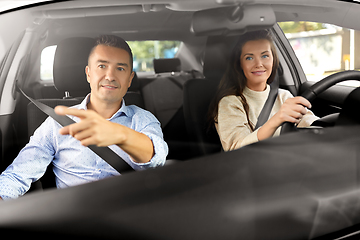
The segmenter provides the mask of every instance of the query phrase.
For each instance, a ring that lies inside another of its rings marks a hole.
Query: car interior
[[[166,189],[158,195],[151,193],[156,187],[138,184],[134,189],[140,189],[148,195],[156,209],[157,199],[172,210],[175,204],[165,200],[182,200],[181,195],[197,200],[212,191],[211,186],[219,192],[223,187],[210,177],[215,176],[221,181],[227,178],[222,174],[228,172],[234,181],[241,177],[240,186],[250,191],[249,198],[238,195],[247,205],[258,192],[252,190],[252,185],[259,184],[262,188],[259,192],[274,201],[273,187],[281,181],[279,175],[294,179],[289,188],[304,187],[325,185],[330,192],[332,185],[340,186],[353,176],[339,176],[339,185],[335,182],[328,183],[322,180],[323,175],[308,175],[295,182],[297,176],[291,176],[291,171],[283,172],[270,162],[257,166],[260,161],[257,156],[277,161],[295,171],[313,166],[307,158],[301,159],[302,147],[310,149],[309,143],[300,143],[298,138],[293,139],[300,147],[291,145],[280,137],[266,147],[266,143],[253,144],[244,150],[252,159],[242,159],[249,165],[235,173],[230,165],[218,171],[225,164],[219,163],[218,159],[233,161],[232,156],[241,158],[239,151],[224,153],[215,127],[208,124],[208,109],[227,66],[233,47],[244,32],[254,29],[269,29],[273,37],[280,63],[277,75],[280,88],[290,91],[294,96],[303,95],[311,99],[312,111],[320,118],[310,128],[297,130],[314,133],[313,139],[322,134],[321,129],[337,126],[351,126],[360,124],[360,111],[356,111],[360,101],[359,88],[335,84],[347,80],[360,80],[360,71],[340,71],[318,82],[308,81],[301,64],[287,37],[278,23],[289,21],[308,21],[329,22],[354,29],[358,28],[356,20],[360,4],[342,6],[339,1],[331,1],[328,7],[321,6],[320,1],[289,1],[276,1],[270,6],[264,1],[242,1],[241,5],[229,0],[207,1],[176,1],[169,3],[146,1],[139,3],[105,0],[100,3],[96,1],[61,1],[57,3],[35,5],[33,9],[21,8],[14,14],[23,30],[9,34],[15,39],[4,52],[0,67],[0,170],[5,170],[29,140],[33,133],[48,116],[22,94],[19,88],[32,98],[53,108],[58,105],[73,106],[80,103],[90,91],[85,72],[88,56],[96,37],[102,34],[115,34],[129,41],[178,41],[180,44],[175,55],[170,57],[155,56],[148,60],[153,67],[149,72],[136,71],[133,81],[124,98],[125,104],[138,106],[154,114],[160,122],[164,137],[169,147],[168,161],[170,174],[175,178],[166,178]],[[267,226],[271,214],[281,218],[284,222],[273,222],[284,227],[286,220],[294,216],[298,224],[308,236],[328,239],[319,222],[309,227],[301,221],[316,212],[271,212],[284,203],[275,198],[274,205],[262,205],[265,217],[256,222],[261,229],[271,230],[272,225]],[[42,50],[56,45],[52,69],[53,80],[43,80],[40,75]],[[51,164],[44,176],[31,186],[28,196],[35,192],[56,188]],[[143,211],[147,206],[141,205],[136,210],[130,198],[123,198],[124,210],[128,205],[130,213]],[[302,199],[313,210],[318,207],[317,199],[306,196],[294,202],[302,206]],[[232,197],[233,192],[229,191],[229,196],[212,196],[215,200],[203,203],[216,210],[215,202]],[[228,211],[233,218],[240,219],[240,206],[230,201],[235,207]],[[342,200],[342,194],[320,200],[333,203]],[[273,176],[269,184],[262,182],[261,171]],[[139,179],[157,179],[157,174],[141,175]],[[196,205],[189,202],[190,208],[179,213],[195,212]],[[202,214],[215,221],[210,211],[204,208]],[[284,152],[269,148],[279,142]],[[198,173],[203,171],[209,174],[203,179],[196,178]],[[292,159],[286,150],[294,152],[295,165],[290,165]],[[194,168],[186,169],[185,164],[198,161]],[[287,188],[279,196],[284,197],[293,192]],[[289,132],[294,131],[294,124],[283,126]],[[217,218],[228,220],[226,213],[221,212]],[[159,176],[165,176],[166,167],[159,169]],[[347,144],[353,147],[351,139],[340,150],[347,151]],[[324,205],[318,204],[324,211],[323,218],[327,217]],[[357,166],[358,154],[354,161],[346,159]],[[209,169],[208,160],[217,169]],[[266,168],[275,169],[274,173],[268,173]],[[251,173],[258,173],[252,182]],[[166,217],[173,212],[164,210]],[[56,207],[49,206],[50,210],[57,211]],[[351,165],[340,166],[347,170]],[[100,189],[102,185],[96,185],[96,190]],[[183,175],[177,175],[178,168]],[[128,174],[130,180],[136,179]],[[259,150],[256,146],[265,147]],[[358,180],[358,172],[354,178]],[[333,18],[328,20],[330,14]]]
[[[187,11],[174,11],[156,6],[152,6],[158,16],[152,19],[146,11],[139,11],[135,14],[110,14],[102,17],[102,21],[108,24],[107,29],[102,29],[104,23],[97,23],[98,15],[108,14],[110,7],[97,14],[90,13],[88,18],[83,18],[81,10],[73,10],[73,18],[65,17],[61,14],[69,14],[59,3],[59,10],[43,9],[35,14],[46,14],[41,23],[22,34],[18,39],[19,42],[28,41],[28,46],[25,50],[16,73],[19,86],[30,96],[52,107],[59,105],[71,106],[80,103],[90,90],[84,71],[87,61],[88,54],[98,33],[115,33],[127,40],[166,39],[181,40],[182,44],[176,56],[172,58],[153,59],[154,73],[136,73],[131,86],[125,96],[125,102],[129,105],[134,104],[153,113],[161,123],[165,140],[169,146],[168,159],[185,160],[223,151],[215,128],[207,124],[207,111],[218,84],[224,72],[232,49],[242,32],[226,35],[218,34],[226,24],[219,14],[217,26],[220,30],[207,29],[208,24],[201,24],[204,18],[208,20],[209,16],[220,12],[216,9],[200,11],[195,14]],[[15,110],[2,123],[2,153],[1,170],[5,169],[37,128],[47,116],[25,98],[13,90]],[[271,29],[278,50],[280,59],[279,76],[280,87],[288,90],[295,95],[300,94],[313,84],[303,80],[306,78],[292,65],[299,65],[286,49],[287,42],[279,26],[275,24]],[[314,111],[318,116],[325,117],[316,123],[320,126],[333,126],[346,95],[351,91],[348,87],[336,92],[339,98],[328,105],[329,99],[334,100],[334,94],[329,94],[314,103]],[[39,59],[41,50],[50,45],[57,45],[53,67],[53,82],[42,81],[39,77]],[[141,29],[134,31],[121,30],[117,32],[116,22],[124,20],[147,22],[153,25],[159,24],[163,30],[158,32],[156,28]],[[265,22],[257,27],[264,28],[274,25],[274,20],[266,7],[260,12],[270,15]],[[246,13],[257,13],[257,7],[251,7]],[[240,29],[255,28],[251,25],[235,26]],[[188,29],[191,24],[193,33]],[[8,57],[13,53],[11,48]],[[165,23],[162,19],[169,19]],[[173,19],[182,19],[181,22]]]

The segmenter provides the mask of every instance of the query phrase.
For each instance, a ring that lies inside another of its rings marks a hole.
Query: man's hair
[[[117,48],[125,50],[129,54],[130,58],[130,63],[131,71],[133,68],[133,56],[132,51],[130,47],[126,41],[122,38],[114,35],[100,35],[96,40],[94,47],[92,48],[90,52],[89,57],[91,56],[95,48],[99,45],[103,45]]]

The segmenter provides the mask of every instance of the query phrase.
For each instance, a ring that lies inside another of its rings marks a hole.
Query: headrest
[[[67,91],[71,93],[73,91],[79,91],[90,92],[90,87],[87,81],[85,72],[85,68],[87,64],[89,54],[92,48],[95,44],[95,39],[91,38],[81,37],[75,38],[69,38],[62,41],[57,45],[57,48],[55,53],[53,71],[54,82],[56,89],[63,92]]]
[[[137,76],[136,72],[134,72],[134,76],[132,80],[131,86],[128,89],[128,91],[136,92],[139,91],[140,87],[140,83]]]
[[[153,62],[155,73],[174,72],[180,72],[181,70],[181,62],[179,58],[163,58],[161,59],[153,59]]]
[[[207,40],[205,51],[204,60],[203,72],[204,76],[208,79],[213,79],[217,81],[220,81],[222,77],[226,70],[231,54],[239,36],[209,36]]]

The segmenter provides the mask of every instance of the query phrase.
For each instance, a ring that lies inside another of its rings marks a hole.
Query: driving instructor
[[[0,176],[0,197],[5,200],[19,197],[27,192],[32,182],[37,181],[45,172],[48,165],[53,163],[53,170],[58,188],[64,188],[94,181],[112,176],[121,175],[115,169],[89,149],[88,145],[108,146],[118,155],[124,159],[133,169],[140,170],[164,165],[169,148],[163,138],[162,130],[158,121],[151,113],[133,105],[126,106],[123,98],[131,84],[134,74],[132,67],[133,59],[131,50],[127,43],[121,38],[113,35],[105,35],[99,37],[89,55],[88,64],[85,71],[92,92],[78,105],[70,108],[59,106],[55,108],[55,112],[60,115],[69,115],[76,123],[63,127],[50,117],[35,131],[29,142],[20,152],[13,162]]]

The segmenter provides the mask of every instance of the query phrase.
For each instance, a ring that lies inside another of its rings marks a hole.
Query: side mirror
[[[224,7],[204,10],[195,12],[193,16],[191,29],[194,34],[199,36],[220,35],[234,35],[243,33],[249,30],[256,30],[270,28],[276,23],[276,19],[275,14],[271,6],[267,5],[238,5],[240,6]]]

